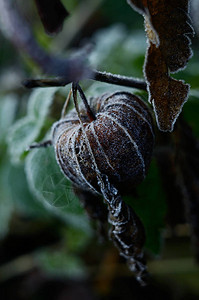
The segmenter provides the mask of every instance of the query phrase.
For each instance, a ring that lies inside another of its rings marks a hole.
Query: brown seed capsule
[[[131,185],[135,185],[143,180],[150,163],[153,148],[154,138],[152,120],[148,107],[139,97],[127,92],[117,92],[110,94],[105,94],[100,97],[90,99],[90,105],[92,110],[96,116],[96,120],[90,121],[84,108],[80,109],[81,117],[83,124],[83,129],[78,117],[76,111],[72,110],[67,116],[54,124],[53,129],[53,142],[55,149],[57,161],[65,175],[76,185],[85,190],[91,190],[96,192],[100,192],[98,181],[96,174],[96,165],[101,174],[107,175],[111,183],[118,187],[124,183],[131,182]],[[92,161],[94,156],[95,164]],[[93,157],[91,154],[92,149]]]

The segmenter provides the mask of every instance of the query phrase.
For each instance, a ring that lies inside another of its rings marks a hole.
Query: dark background
[[[145,248],[151,280],[147,287],[141,288],[111,243],[99,235],[96,224],[88,219],[77,198],[72,192],[70,185],[63,177],[57,165],[51,148],[35,150],[29,153],[26,149],[29,144],[41,140],[49,134],[51,125],[59,118],[62,107],[70,86],[52,92],[47,89],[31,96],[31,92],[22,87],[21,80],[44,76],[42,71],[23,49],[17,48],[1,33],[0,38],[0,189],[0,294],[1,300],[52,299],[60,300],[70,299],[199,299],[199,269],[197,263],[198,249],[192,241],[191,228],[187,221],[182,191],[184,187],[179,182],[173,157],[170,153],[163,158],[157,154],[161,147],[170,146],[175,149],[177,130],[172,134],[162,134],[157,132],[156,145],[150,170],[144,182],[133,191],[129,191],[125,199],[136,211],[144,223],[147,236]],[[72,15],[66,19],[62,32],[52,38],[46,35],[34,5],[33,1],[17,1],[20,11],[34,32],[35,38],[45,51],[57,55],[68,55],[83,47],[90,47],[89,60],[93,68],[114,73],[142,78],[142,68],[147,45],[142,16],[132,10],[125,0],[91,1],[64,0],[63,3]],[[194,23],[196,32],[193,42],[194,55],[186,68],[175,76],[191,84],[190,97],[183,110],[183,118],[189,126],[188,135],[197,151],[194,151],[191,142],[187,138],[188,149],[182,145],[181,151],[188,151],[190,161],[195,160],[197,166],[199,153],[196,145],[199,132],[198,114],[199,110],[199,62],[197,24]],[[111,91],[125,88],[87,80],[81,83],[87,96],[98,95],[106,91]],[[147,102],[147,93],[130,89],[141,96]],[[193,10],[193,19],[197,19],[199,11]],[[196,203],[199,196],[196,191]],[[196,187],[198,178],[196,173]]]

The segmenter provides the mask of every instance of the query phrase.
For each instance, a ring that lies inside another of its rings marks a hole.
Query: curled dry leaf
[[[158,36],[158,43],[159,44],[155,45],[160,47],[162,54],[168,67],[171,72],[175,72],[185,67],[192,54],[190,46],[190,42],[189,35],[193,35],[193,30],[190,19],[188,15],[188,0],[162,0],[160,1],[147,1],[148,12],[148,16],[151,25],[153,29]]]
[[[145,65],[145,76],[147,81],[149,93],[149,100],[153,105],[159,129],[163,131],[172,131],[175,122],[183,106],[187,99],[189,89],[189,85],[185,84],[181,81],[174,80],[169,76],[169,72],[176,72],[185,67],[192,54],[190,46],[190,40],[189,36],[193,35],[193,30],[190,19],[188,14],[189,10],[189,0],[139,0],[128,0],[128,3],[137,11],[144,15],[145,19],[145,26],[149,42],[149,46],[147,50]]]

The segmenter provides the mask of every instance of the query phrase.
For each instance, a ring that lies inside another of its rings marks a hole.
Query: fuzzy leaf
[[[8,190],[16,211],[18,211],[24,215],[45,219],[51,218],[52,214],[48,213],[42,204],[34,198],[29,189],[26,177],[24,170],[24,166],[16,166],[10,165],[9,168],[7,179]],[[12,183],[12,188],[10,188],[10,187]]]
[[[169,76],[169,72],[176,72],[186,67],[186,65],[192,54],[190,46],[190,36],[194,33],[188,13],[189,13],[188,5],[190,0],[149,0],[128,0],[128,3],[145,17],[145,26],[149,42],[149,46],[147,51],[145,65],[145,75],[148,86],[149,94],[149,100],[153,105],[159,129],[163,131],[172,131],[175,122],[182,109],[183,105],[187,99],[189,88],[189,86],[180,81],[174,80]]]
[[[42,89],[44,88],[39,88],[33,91],[30,96],[28,106],[28,116],[30,116],[35,119],[36,119],[42,123],[48,113],[50,105],[51,105],[54,98],[54,94],[60,89],[57,87],[49,87],[51,88]]]
[[[17,103],[17,99],[15,95],[11,94],[12,95],[2,96],[0,98],[0,133],[1,131],[0,138],[0,142],[3,142],[7,134],[9,128],[12,124],[14,120],[16,109]]]
[[[88,225],[86,217],[82,214],[83,210],[80,206],[78,198],[74,194],[71,187],[71,183],[67,180],[61,172],[55,158],[54,150],[51,146],[47,148],[39,149],[35,149],[27,156],[26,161],[26,173],[28,182],[31,190],[35,197],[48,209],[52,211],[67,222],[76,227],[84,228],[84,227],[88,230]]]
[[[175,122],[182,109],[183,104],[186,102],[188,95],[189,89],[189,85],[184,83],[183,81],[172,79],[168,74],[167,70],[167,66],[160,50],[160,48],[156,48],[155,44],[151,44],[148,50],[148,54],[145,66],[145,72],[148,83],[149,98],[149,102],[152,103],[156,117],[157,123],[160,130],[165,131],[172,131]]]
[[[158,1],[154,0],[146,1],[131,1],[137,8],[141,9],[147,18],[150,27],[156,37],[156,46],[160,47],[163,56],[168,68],[171,72],[175,72],[185,67],[192,54],[190,46],[190,40],[189,36],[192,36],[194,32],[191,23],[191,21],[188,14],[189,12],[188,6],[189,0],[162,0]],[[150,40],[150,35],[148,35],[148,36]]]
[[[33,92],[30,97],[28,105],[28,112],[27,116],[17,121],[12,127],[10,131],[8,136],[8,140],[9,150],[11,157],[13,163],[19,163],[22,156],[27,149],[38,137],[43,126],[51,104],[54,98],[54,95],[58,88],[50,88],[46,89],[38,89]]]
[[[11,129],[10,133],[8,137],[9,150],[11,157],[12,162],[15,164],[19,163],[21,159],[23,154],[27,149],[30,144],[35,140],[39,133],[40,129],[37,125],[36,121],[27,117],[26,117],[15,123],[15,124]]]

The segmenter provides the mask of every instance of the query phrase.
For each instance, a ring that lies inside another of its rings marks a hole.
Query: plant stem
[[[137,78],[119,75],[105,72],[102,72],[95,70],[93,72],[94,75],[93,78],[89,78],[98,81],[104,82],[112,84],[124,86],[129,87],[136,88],[147,91],[147,86],[145,81]]]
[[[57,56],[47,52],[42,48],[38,44],[34,37],[33,33],[24,19],[19,12],[14,1],[8,0],[0,0],[0,28],[2,32],[19,50],[23,50],[33,61],[39,65],[43,72],[51,75],[60,76],[54,79],[39,79],[27,80],[23,83],[27,88],[57,86],[64,86],[69,83],[78,81],[84,79],[89,79],[118,85],[146,90],[146,83],[140,79],[103,72],[95,70],[91,70],[89,66],[87,66],[85,61],[86,55],[85,51],[78,55],[66,58]]]
[[[89,73],[88,75],[88,79],[90,79],[102,82],[129,87],[135,88],[147,91],[147,86],[145,81],[143,80],[131,77],[123,76],[115,74],[97,71],[98,70],[93,70],[90,75]],[[68,84],[69,83],[69,79],[64,77],[58,77],[60,78],[44,79],[29,79],[25,80],[22,84],[27,88],[43,87],[64,86]]]
[[[76,87],[83,102],[87,112],[87,114],[91,122],[94,120],[96,120],[96,116],[95,115],[91,109],[89,105],[86,97],[83,91],[78,83],[76,83]]]

